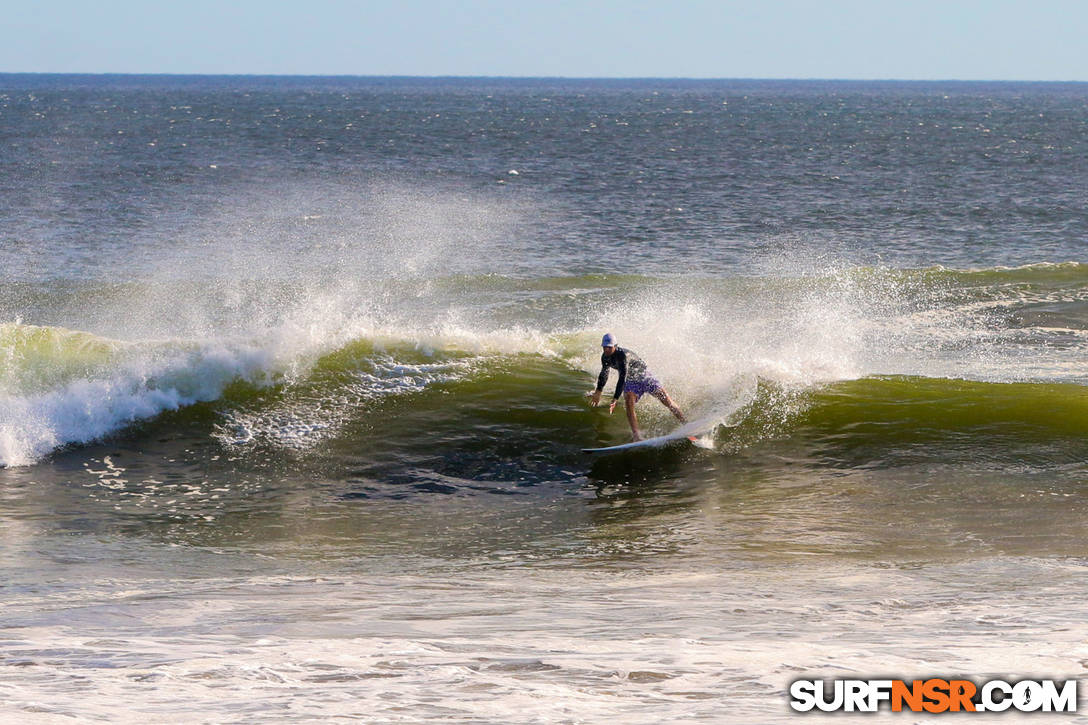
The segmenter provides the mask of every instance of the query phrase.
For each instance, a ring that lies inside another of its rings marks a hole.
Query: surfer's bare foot
[[[634,432],[632,438],[632,442],[637,442],[643,440],[642,435],[638,432]]]

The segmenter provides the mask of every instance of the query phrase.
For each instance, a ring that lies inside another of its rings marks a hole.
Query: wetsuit
[[[645,393],[655,393],[660,387],[660,383],[649,373],[645,364],[634,351],[624,349],[617,346],[612,355],[602,353],[601,360],[602,368],[598,377],[596,391],[602,391],[607,381],[610,367],[620,372],[613,398],[617,400],[624,391],[633,392],[640,397]]]

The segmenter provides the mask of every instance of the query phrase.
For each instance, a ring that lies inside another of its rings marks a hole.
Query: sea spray
[[[120,323],[127,335],[117,338],[57,327],[7,324],[2,332],[4,464],[29,463],[61,445],[91,441],[180,406],[219,400],[233,381],[282,391],[257,403],[230,401],[218,407],[217,439],[237,446],[264,439],[275,445],[306,448],[337,435],[345,421],[380,398],[398,397],[477,375],[525,355],[540,356],[584,375],[583,389],[591,386],[599,367],[599,334],[609,330],[642,356],[684,410],[699,418],[711,413],[724,425],[740,424],[764,389],[775,390],[777,417],[790,420],[809,403],[805,392],[826,384],[878,375],[918,376],[1004,382],[1044,379],[1073,382],[1083,379],[1081,273],[1077,265],[986,271],[920,270],[844,267],[805,269],[800,276],[675,278],[593,275],[525,280],[497,275],[310,280],[230,280],[152,285],[105,286],[100,295],[93,282],[50,293],[71,308],[88,299],[87,316]],[[664,407],[642,404],[639,412],[651,429],[669,424]],[[321,370],[336,357],[351,360],[351,375],[327,377]],[[174,322],[179,334],[159,337]]]

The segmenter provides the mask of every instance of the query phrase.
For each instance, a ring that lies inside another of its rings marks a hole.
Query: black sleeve
[[[614,393],[613,400],[618,399],[623,391],[626,379],[628,366],[626,354],[621,350],[617,350],[615,354],[618,358],[618,366],[619,374],[616,388]]]
[[[596,391],[602,391],[607,381],[608,375],[609,374],[607,365],[604,361],[604,357],[602,354],[602,368],[597,380]]]

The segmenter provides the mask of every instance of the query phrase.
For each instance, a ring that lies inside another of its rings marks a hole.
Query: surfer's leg
[[[682,422],[687,422],[686,418],[683,414],[681,410],[677,407],[668,394],[663,388],[659,388],[651,394],[658,399],[672,412],[674,416]]]
[[[638,400],[638,396],[632,391],[625,391],[624,396],[627,418],[633,433],[633,440],[637,441],[642,439],[638,425],[635,410],[635,406]]]

